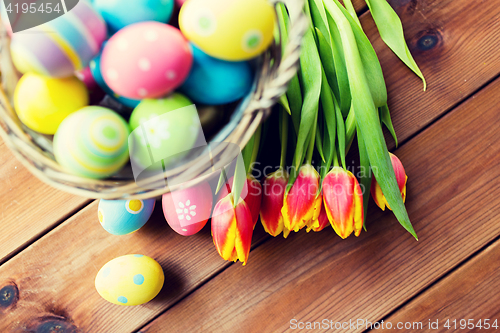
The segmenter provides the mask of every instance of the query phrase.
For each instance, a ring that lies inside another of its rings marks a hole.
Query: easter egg
[[[87,1],[79,1],[74,8],[63,15],[51,21],[29,30],[25,33],[14,34],[11,41],[11,50],[13,62],[17,69],[23,73],[31,72],[54,77],[64,77],[71,76],[74,72],[87,66],[92,58],[97,55],[103,42],[107,36],[106,26],[103,19],[91,6]]]
[[[146,224],[153,212],[156,200],[155,199],[141,200],[107,200],[101,199],[98,208],[98,219],[104,229],[108,232],[114,235],[126,235],[136,231]]]
[[[143,1],[133,0],[119,0],[114,1],[106,0],[94,0],[93,3],[94,8],[101,14],[111,31],[115,32],[130,24],[146,21],[156,21],[164,23],[168,22],[172,14],[174,5],[174,0],[147,0]]]
[[[130,117],[130,126],[132,130],[130,148],[132,165],[133,169],[137,164],[143,168],[150,167],[153,163],[162,161],[160,166],[168,168],[173,163],[179,160],[188,153],[194,147],[199,135],[201,131],[201,125],[196,109],[190,100],[181,94],[175,93],[164,99],[145,99],[135,108]],[[153,161],[149,158],[152,157]]]
[[[165,218],[172,229],[181,235],[185,236],[189,236],[198,232],[206,225],[211,213],[213,202],[213,196],[211,188],[208,182],[203,182],[198,185],[167,193],[162,196],[162,205]]]
[[[92,60],[89,67],[93,77],[95,81],[101,88],[105,93],[117,101],[126,106],[130,108],[135,108],[140,102],[140,100],[126,98],[117,94],[111,90],[104,80],[102,76],[101,67],[101,54],[100,54]]]
[[[26,126],[35,131],[45,134],[51,135],[55,134],[60,124],[67,116],[88,104],[88,93],[86,87],[80,80],[73,76],[65,78],[53,78],[31,73],[27,73],[21,78],[16,87],[14,94],[14,107],[19,118]]]
[[[203,51],[209,55],[223,60],[238,61],[250,59],[259,55],[271,44],[276,21],[273,6],[266,0],[187,0],[181,8],[179,16],[179,25],[183,34]]]
[[[193,64],[189,76],[181,87],[181,91],[193,101],[209,105],[218,105],[233,102],[245,96],[250,90],[252,86],[252,70],[250,66],[247,62],[229,62],[220,60],[209,56],[195,46],[193,46]]]
[[[128,146],[129,127],[125,120],[113,111],[104,107],[90,106],[81,109],[67,117],[60,125],[54,137],[53,143],[54,153],[57,162],[73,174],[85,177],[98,179],[107,177],[119,171],[128,160],[129,155]]]
[[[103,49],[101,64],[101,68],[105,82],[115,93],[131,99],[158,98],[164,96],[182,84],[188,75],[192,65],[192,52],[188,43],[178,29],[166,24],[155,22],[142,22],[127,26],[113,35]]]
[[[100,296],[107,301],[117,305],[130,306],[143,304],[148,302],[158,295],[162,288],[164,283],[164,274],[161,266],[153,259],[147,256],[136,254],[129,254],[114,259],[105,264],[98,272],[95,281],[95,287]]]

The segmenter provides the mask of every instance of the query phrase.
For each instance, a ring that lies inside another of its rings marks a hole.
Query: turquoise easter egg
[[[105,178],[119,171],[127,162],[129,157],[128,144],[129,128],[125,120],[113,111],[104,107],[90,106],[81,109],[68,116],[60,125],[54,137],[53,145],[56,161],[68,171],[76,175],[96,179]]]
[[[11,44],[12,61],[17,69],[22,73],[32,72],[43,75],[55,77],[64,77],[71,76],[76,71],[85,68],[89,63],[99,52],[102,44],[107,37],[107,30],[104,20],[92,7],[87,1],[79,1],[76,6],[65,14],[51,21],[21,33],[13,34]]]
[[[153,212],[156,200],[155,199],[139,200],[107,200],[101,199],[98,208],[98,219],[104,229],[111,234],[116,235],[126,235],[136,231],[146,224]]]
[[[90,70],[95,81],[101,88],[105,93],[117,101],[126,106],[130,108],[135,108],[140,102],[140,100],[130,99],[119,95],[112,91],[109,87],[105,82],[101,70],[101,52],[99,55],[93,59],[90,63]]]
[[[248,62],[230,62],[217,59],[208,55],[192,44],[191,44],[193,51],[193,65],[187,79],[181,87],[181,91],[188,97],[196,102],[211,105],[219,105],[233,102],[245,96],[251,90],[253,76],[251,67]]]
[[[94,8],[101,14],[111,31],[115,32],[128,25],[135,23],[146,21],[155,21],[163,23],[167,23],[169,21],[173,11],[174,5],[174,0],[94,0],[93,3]]]

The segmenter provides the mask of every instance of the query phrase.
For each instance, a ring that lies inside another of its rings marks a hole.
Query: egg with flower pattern
[[[135,232],[145,225],[151,216],[154,210],[156,199],[136,200],[107,200],[101,199],[98,208],[98,219],[103,228],[108,232],[114,235],[126,235]]]
[[[262,53],[271,43],[276,22],[275,13],[272,5],[266,0],[188,0],[183,4],[179,16],[179,26],[186,38],[195,44],[203,51],[213,57],[229,61],[238,61],[251,59]]]
[[[95,288],[102,298],[114,304],[126,306],[131,306],[143,304],[148,302],[158,295],[162,288],[164,283],[164,274],[161,266],[153,258],[139,254],[129,254],[114,259],[105,264],[98,272],[95,281]]]
[[[185,236],[189,236],[198,232],[206,225],[211,213],[213,201],[213,196],[211,188],[208,182],[203,182],[197,185],[183,189],[164,194],[162,198],[162,205],[165,218],[172,229],[181,235]]]

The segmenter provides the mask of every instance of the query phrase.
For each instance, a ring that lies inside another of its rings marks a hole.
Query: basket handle
[[[270,77],[263,85],[261,98],[254,103],[250,109],[256,110],[269,109],[275,104],[282,95],[286,93],[289,83],[297,72],[299,65],[299,61],[301,49],[302,39],[309,27],[309,21],[303,10],[305,4],[304,0],[275,0],[270,2],[275,4],[280,2],[286,5],[289,11],[290,19],[290,29],[288,33],[288,41],[278,67]]]

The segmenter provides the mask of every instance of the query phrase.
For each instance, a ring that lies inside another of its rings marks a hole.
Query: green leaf
[[[346,116],[350,108],[351,102],[351,94],[347,72],[342,42],[338,28],[335,22],[330,15],[327,15],[327,19],[331,35],[332,48],[336,77],[336,83],[333,78],[328,77],[330,85],[340,106],[343,115]]]
[[[322,82],[320,100],[323,111],[324,121],[326,125],[324,132],[324,149],[326,152],[326,157],[322,166],[320,175],[322,180],[326,175],[327,171],[330,167],[334,157],[335,151],[337,117],[335,109],[339,109],[334,101],[334,97],[330,87],[326,79],[326,73],[322,70]]]
[[[322,162],[325,162],[325,158],[323,150],[323,145],[321,137],[321,134],[319,130],[317,130],[315,134],[315,142],[316,148],[321,158]]]
[[[255,143],[255,135],[252,135],[252,136],[247,144],[242,151],[242,155],[244,163],[244,170],[249,170],[250,166],[252,162],[252,157],[254,149]]]
[[[292,119],[296,135],[298,132],[300,122],[302,103],[303,103],[301,90],[299,80],[297,74],[290,81],[286,95],[289,105],[290,112]],[[289,19],[288,14],[285,7],[281,2],[277,6],[277,11],[278,21],[281,29],[281,33],[282,43],[283,49],[288,39],[289,23]]]
[[[366,0],[373,18],[376,24],[382,39],[389,48],[413,71],[416,75],[422,79],[424,87],[424,92],[426,89],[426,81],[423,75],[411,54],[404,37],[403,27],[400,19],[394,10],[386,0]]]
[[[418,240],[409,218],[400,193],[379,120],[378,113],[372,98],[367,79],[363,71],[363,67],[361,59],[354,34],[346,17],[335,3],[330,0],[324,0],[327,12],[337,23],[341,34],[344,51],[347,61],[347,68],[351,90],[356,98],[353,99],[353,108],[355,112],[356,123],[360,131],[365,144],[367,153],[372,170],[388,202],[400,224]]]
[[[286,94],[281,96],[280,95],[279,103],[288,114],[291,115],[291,112],[287,97],[286,98]]]
[[[338,84],[333,55],[333,53],[331,45],[327,39],[320,30],[316,27],[316,34],[318,38],[318,46],[320,57],[325,74],[325,80],[327,80],[330,86],[334,83],[336,86],[338,96]]]
[[[221,175],[220,173],[219,179],[215,193],[217,195],[222,187],[223,186],[228,182],[228,179],[224,168],[221,169]]]
[[[366,219],[368,211],[368,206],[370,195],[370,191],[372,179],[372,175],[368,155],[366,150],[366,146],[362,136],[359,132],[359,127],[358,129],[358,144],[360,160],[360,171],[358,175],[360,179],[360,184],[362,188],[363,192],[363,205],[364,217],[363,226],[366,232]]]
[[[353,142],[356,131],[356,124],[354,111],[351,106],[349,113],[345,122],[345,127],[346,133],[345,138],[345,143],[346,151],[349,151],[351,146]]]
[[[379,107],[380,116],[382,123],[386,126],[394,140],[397,148],[398,144],[398,140],[393,126],[389,109],[387,104],[380,108]]]
[[[247,174],[244,163],[242,162],[240,158],[239,157],[236,161],[236,165],[233,179],[233,183],[231,189],[231,193],[233,197],[233,205],[235,208],[239,201],[246,179]]]
[[[311,131],[317,118],[322,77],[321,62],[314,37],[312,26],[307,30],[303,40],[303,45],[301,51],[299,76],[304,98],[300,116],[300,124],[298,132],[297,142],[293,162],[293,166],[290,178],[289,184],[293,184],[296,178],[298,171],[304,160],[305,154],[310,142],[309,140],[314,140],[316,136],[311,135]],[[292,7],[288,9],[294,10]]]
[[[352,30],[354,34],[366,77],[374,102],[377,107],[380,107],[387,104],[387,91],[385,81],[380,63],[376,53],[371,43],[361,28],[344,7],[336,0],[334,1],[343,13],[349,22]]]

